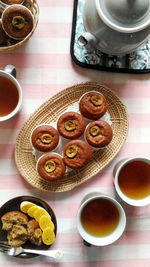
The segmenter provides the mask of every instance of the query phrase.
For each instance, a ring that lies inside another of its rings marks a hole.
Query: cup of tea
[[[144,206],[150,204],[150,159],[146,158],[135,157],[135,158],[124,159],[117,163],[114,169],[114,182],[115,188],[120,198],[130,205],[135,206]]]
[[[2,70],[0,70],[0,122],[6,121],[7,120],[11,118],[19,112],[22,105],[22,91],[21,87],[16,78],[16,70],[14,66],[12,65],[8,65]]]
[[[82,201],[77,214],[77,228],[86,245],[105,246],[114,243],[123,233],[125,229],[126,223],[126,216],[124,211],[121,205],[115,199],[111,197],[97,192],[93,192],[84,197],[83,201]]]

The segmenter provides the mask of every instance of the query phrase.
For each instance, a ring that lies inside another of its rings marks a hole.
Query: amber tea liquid
[[[14,110],[18,103],[19,98],[18,91],[15,85],[8,79],[4,77],[0,77],[0,117],[5,116],[9,114]]]
[[[150,164],[146,163],[147,162],[140,161],[136,160],[138,161],[133,161],[126,164],[121,170],[119,174],[118,181],[119,186],[122,192],[128,197],[134,199],[141,199],[146,197],[150,195]]]
[[[85,230],[85,231],[94,236],[100,237],[101,236],[105,236],[110,234],[114,231],[117,226],[119,222],[119,214],[118,210],[114,204],[110,201],[106,199],[95,199],[88,203],[83,209],[81,216],[81,221],[82,225]]]

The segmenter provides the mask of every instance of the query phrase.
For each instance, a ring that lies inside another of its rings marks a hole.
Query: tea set
[[[114,55],[118,55],[127,54],[134,50],[147,40],[150,33],[150,19],[149,15],[150,9],[150,0],[143,1],[139,0],[122,0],[118,2],[111,0],[93,0],[91,4],[91,0],[86,0],[85,3],[83,13],[83,22],[86,32],[81,35],[78,40],[80,44],[90,49],[98,49],[102,52],[108,54]]]
[[[132,51],[145,41],[150,33],[150,1],[148,0],[143,1],[139,0],[120,0],[118,5],[118,1],[110,0],[86,0],[84,9],[83,18],[84,24],[86,31],[84,34],[79,37],[79,44],[94,49],[95,47],[105,53],[110,53],[114,55],[128,53]],[[126,215],[124,210],[118,201],[111,197],[99,192],[94,192],[84,197],[78,210],[77,217],[77,228],[79,233],[84,240],[86,245],[90,244],[96,246],[103,246],[114,243],[124,232],[126,224]],[[86,230],[82,223],[82,213],[87,205],[96,200],[105,200],[113,204],[119,214],[119,218],[117,226],[110,234],[102,236],[95,236]],[[124,167],[133,162],[137,161],[146,163],[150,167],[150,159],[146,158],[132,158],[130,159],[124,159],[115,166],[114,171],[114,186],[119,197],[128,204],[135,207],[144,206],[150,204],[150,191],[142,198],[138,199],[134,199],[125,195],[121,189],[119,183],[120,174]],[[7,65],[4,70],[0,70],[0,78],[3,77],[11,81],[15,86],[19,96],[17,105],[12,112],[5,116],[0,116],[0,122],[4,122],[13,117],[20,111],[22,104],[22,90],[20,85],[16,78],[16,71],[15,67],[11,65]],[[150,181],[148,181],[149,187],[150,185]]]

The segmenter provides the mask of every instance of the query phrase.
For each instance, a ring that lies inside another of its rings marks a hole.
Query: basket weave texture
[[[91,178],[101,171],[105,167],[107,166],[120,150],[126,139],[128,131],[128,118],[126,108],[118,97],[114,93],[111,89],[97,83],[87,82],[88,83],[83,83],[72,86],[60,92],[41,105],[30,117],[25,123],[20,132],[18,136],[16,141],[15,154],[15,159],[17,167],[20,173],[29,184],[38,189],[43,191],[56,192],[61,192],[68,191],[78,186]],[[64,177],[58,180],[52,181],[47,181],[41,178],[38,174],[35,167],[36,163],[32,154],[32,148],[30,142],[30,136],[32,131],[38,124],[45,123],[49,123],[57,120],[60,115],[68,108],[68,105],[71,105],[78,101],[81,96],[85,93],[92,90],[100,91],[106,97],[109,106],[108,109],[112,123],[113,134],[113,138],[110,144],[106,148],[98,150],[93,152],[93,157],[89,164],[82,168],[66,173]]]
[[[18,48],[26,43],[32,35],[36,28],[38,23],[39,17],[39,7],[37,1],[38,0],[25,0],[24,5],[25,6],[30,10],[33,16],[34,24],[32,31],[22,40],[14,44],[7,46],[0,46],[0,53],[5,53],[15,49]]]

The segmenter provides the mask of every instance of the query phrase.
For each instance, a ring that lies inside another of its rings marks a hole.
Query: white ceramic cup
[[[9,80],[15,85],[16,89],[18,92],[18,102],[16,106],[12,112],[4,116],[0,116],[0,122],[3,122],[13,117],[20,111],[22,104],[22,89],[19,83],[15,77],[16,77],[16,70],[14,66],[12,65],[6,65],[4,69],[5,70],[0,70],[0,77],[3,77]],[[11,99],[8,100],[11,101]]]
[[[113,243],[122,235],[125,229],[126,223],[126,216],[124,211],[122,207],[116,200],[109,196],[102,194],[98,192],[94,192],[89,194],[84,197],[78,210],[77,217],[77,228],[79,232],[79,233],[85,242],[83,242],[87,245],[101,246],[105,246]],[[105,236],[95,236],[88,233],[84,228],[82,224],[81,219],[82,212],[85,206],[90,202],[97,199],[104,199],[108,200],[114,204],[117,209],[119,213],[119,220],[118,224],[114,230],[114,231],[109,234]]]
[[[145,206],[149,204],[150,204],[150,195],[144,198],[136,199],[131,198],[125,195],[120,188],[119,185],[118,181],[120,172],[124,166],[131,162],[136,161],[142,161],[150,165],[150,159],[146,158],[138,157],[134,157],[136,158],[129,158],[123,159],[117,163],[115,167],[114,168],[114,172],[113,170],[114,176],[114,182],[115,188],[118,194],[122,200],[123,200],[130,205],[135,206]]]

